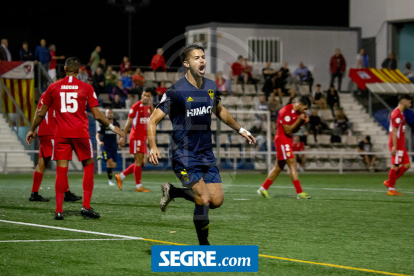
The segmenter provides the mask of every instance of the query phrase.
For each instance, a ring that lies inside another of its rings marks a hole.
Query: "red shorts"
[[[145,140],[140,140],[130,139],[129,147],[130,149],[130,154],[142,153],[147,154],[147,145]]]
[[[53,154],[53,146],[52,141],[54,137],[55,136],[50,135],[48,136],[40,136],[38,137],[40,142],[39,153],[39,158],[47,158],[52,156]]]
[[[391,154],[391,164],[394,165],[401,165],[410,163],[410,159],[408,155],[407,149],[405,147],[404,150],[397,150],[397,152],[395,156],[392,156]]]
[[[292,147],[292,143],[293,145],[292,139],[282,136],[280,136],[276,135],[274,141],[277,154],[277,159],[280,160],[285,160],[294,158],[293,150]]]
[[[52,160],[72,160],[72,151],[74,150],[78,157],[78,160],[81,161],[93,158],[93,148],[91,140],[88,138],[54,138]]]

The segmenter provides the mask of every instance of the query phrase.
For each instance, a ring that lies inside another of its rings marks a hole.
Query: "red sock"
[[[396,176],[396,180],[400,178],[407,170],[407,168],[406,168],[404,166],[400,167],[397,171]]]
[[[123,174],[126,176],[130,174],[134,173],[135,164],[134,163],[132,164],[127,168],[123,171]]]
[[[84,167],[83,186],[83,206],[87,209],[91,209],[90,204],[94,183],[94,163],[90,163],[92,164],[87,165]]]
[[[397,171],[392,169],[390,169],[389,176],[389,188],[393,188],[395,187],[395,183],[397,178]]]
[[[142,168],[141,166],[135,166],[134,171],[134,175],[136,184],[141,184],[141,180]]]
[[[33,181],[32,188],[31,192],[38,192],[40,186],[42,181],[43,174],[36,171],[35,171],[33,175]]]
[[[303,192],[302,188],[301,187],[300,181],[299,180],[295,180],[294,179],[293,184],[295,187],[297,194],[299,194]]]
[[[274,181],[267,178],[266,179],[265,181],[262,185],[262,187],[266,190],[268,190],[271,185],[272,185],[273,182]]]
[[[56,203],[56,213],[59,212],[63,212],[62,206],[64,197],[64,193],[65,191],[64,189],[68,182],[67,174],[68,170],[68,167],[63,167],[57,166],[56,177],[55,185]]]

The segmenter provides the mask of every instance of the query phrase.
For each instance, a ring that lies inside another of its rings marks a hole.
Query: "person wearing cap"
[[[83,82],[87,83],[89,76],[87,72],[86,71],[86,70],[85,66],[81,66],[79,70],[79,72],[77,76],[77,79],[81,80]]]

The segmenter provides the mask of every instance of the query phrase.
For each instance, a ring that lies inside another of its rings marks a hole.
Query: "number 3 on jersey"
[[[74,92],[70,92],[66,93],[64,92],[60,92],[61,102],[61,107],[60,112],[63,113],[70,112],[68,113],[73,113],[77,112],[78,108],[78,103],[77,101],[78,93]]]

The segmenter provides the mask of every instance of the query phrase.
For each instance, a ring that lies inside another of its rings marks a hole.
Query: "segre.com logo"
[[[151,246],[151,266],[153,272],[258,272],[258,246]]]

